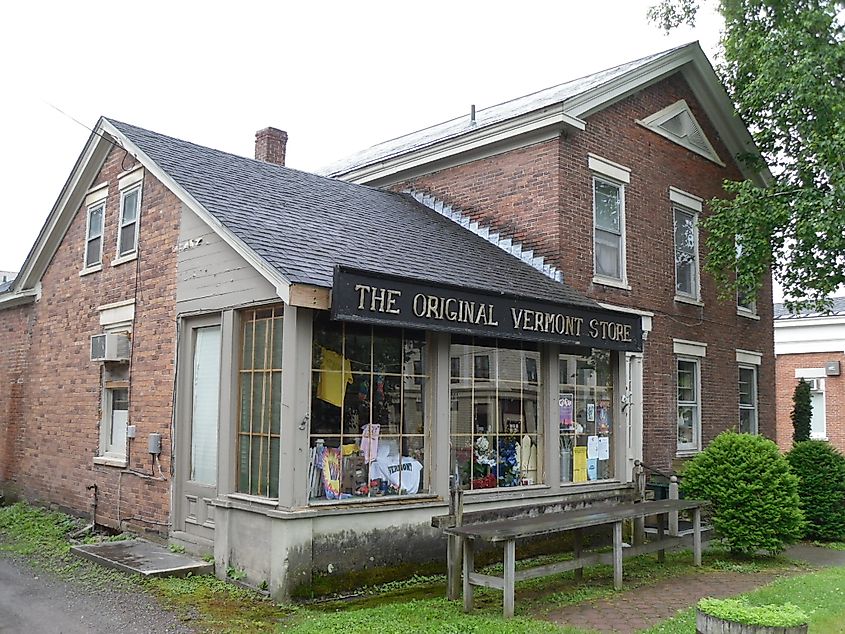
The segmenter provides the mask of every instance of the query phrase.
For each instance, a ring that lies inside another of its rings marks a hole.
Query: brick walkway
[[[567,625],[600,632],[612,632],[620,634],[633,634],[637,631],[651,627],[673,616],[679,611],[692,607],[703,597],[727,597],[745,593],[770,582],[777,577],[790,572],[767,573],[700,572],[664,580],[655,584],[632,589],[609,598],[586,602],[550,612],[547,618],[560,625]],[[785,553],[788,558],[806,562],[815,567],[834,566],[845,566],[845,551],[834,551],[805,544],[789,547]]]
[[[559,625],[567,625],[600,632],[612,632],[622,634],[633,634],[637,631],[651,627],[673,616],[679,611],[694,606],[702,597],[729,597],[749,591],[772,581],[778,575],[767,573],[704,572],[667,579],[655,584],[633,589],[609,598],[577,604],[548,614],[548,618]]]

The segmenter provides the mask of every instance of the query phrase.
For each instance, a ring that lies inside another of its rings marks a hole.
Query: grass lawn
[[[80,522],[61,514],[18,504],[0,509],[0,552],[25,558],[31,564],[62,578],[95,589],[106,586],[150,592],[177,614],[190,615],[191,625],[202,632],[322,634],[453,633],[513,634],[528,633],[584,634],[582,629],[561,628],[541,618],[549,611],[575,603],[614,595],[611,566],[596,566],[586,569],[583,582],[576,585],[572,573],[517,583],[517,618],[506,621],[501,618],[501,592],[481,588],[476,591],[476,611],[468,616],[462,613],[461,602],[449,602],[442,598],[445,594],[445,576],[417,578],[364,589],[355,598],[292,606],[275,603],[257,594],[209,576],[147,580],[103,568],[69,554],[68,534],[79,528]],[[747,596],[756,603],[793,603],[813,614],[812,632],[836,634],[845,630],[838,621],[845,621],[845,569],[833,569],[781,580]],[[694,571],[690,554],[685,552],[667,554],[666,563],[659,566],[652,555],[636,558],[625,562],[625,590],[647,585]],[[748,573],[797,568],[785,558],[765,558],[737,562],[717,547],[705,551],[704,570]],[[688,610],[649,633],[694,633],[692,610]],[[517,565],[540,565],[562,559],[558,557],[539,557]],[[488,571],[501,571],[501,564],[488,567]]]

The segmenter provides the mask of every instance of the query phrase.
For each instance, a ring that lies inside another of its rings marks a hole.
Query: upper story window
[[[626,269],[625,208],[625,184],[630,181],[630,171],[626,168],[593,155],[589,155],[589,167],[593,173],[592,186],[593,192],[594,246],[594,282],[627,288]]]
[[[699,299],[699,271],[697,214],[688,210],[675,206],[673,212],[675,260],[676,294],[680,296],[697,300]]]
[[[117,257],[124,257],[132,254],[137,250],[138,232],[138,224],[140,212],[140,207],[141,187],[138,185],[121,192],[120,220],[118,234]]]
[[[703,200],[699,197],[670,186],[669,191],[669,197],[672,204],[675,272],[675,301],[699,304],[701,299],[701,289],[699,251],[698,219],[703,207]]]
[[[103,248],[103,229],[105,206],[105,199],[92,205],[87,208],[87,222],[84,267],[87,269],[101,264]]]
[[[737,314],[754,318],[757,312],[756,299],[756,293],[747,288],[741,287],[737,289],[736,297],[737,299]],[[737,241],[736,248],[737,260],[742,256],[742,244]]]

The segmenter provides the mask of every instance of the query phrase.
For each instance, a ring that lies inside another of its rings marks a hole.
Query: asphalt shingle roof
[[[845,297],[833,297],[831,300],[831,306],[830,310],[823,312],[807,309],[794,314],[787,309],[784,303],[774,303],[774,319],[791,319],[813,317],[838,316],[845,315]]]
[[[690,45],[684,45],[576,79],[496,105],[476,111],[475,123],[471,122],[468,114],[375,145],[318,170],[327,176],[340,176],[353,170],[449,139],[569,100],[591,89],[613,80],[653,61],[671,54],[679,49]]]
[[[405,195],[353,184],[218,151],[109,119],[111,123],[244,243],[291,282],[331,288],[334,266],[338,264],[377,272],[541,299],[558,303],[594,307],[598,305],[565,284],[553,280],[517,258]]]

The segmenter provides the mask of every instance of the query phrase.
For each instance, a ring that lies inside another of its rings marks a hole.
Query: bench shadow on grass
[[[667,552],[664,564],[657,562],[654,554],[625,559],[623,592],[640,587],[652,585],[668,578],[689,574],[715,572],[735,572],[740,573],[773,572],[794,573],[802,569],[801,565],[782,556],[734,557],[717,544],[713,544],[705,551],[702,568],[693,567],[691,551]],[[613,587],[613,567],[608,565],[596,565],[585,568],[582,581],[576,581],[574,571],[518,582],[516,586],[516,614],[542,619],[549,611],[586,601],[610,597],[617,593]],[[354,594],[343,597],[328,597],[308,603],[308,609],[320,612],[334,612],[340,610],[357,610],[404,602],[446,597],[446,575],[427,577],[420,577],[360,589]],[[502,613],[502,592],[477,586],[474,593],[474,613],[496,616]],[[535,556],[517,561],[517,570],[571,560],[572,554]],[[502,563],[495,563],[482,568],[483,573],[502,575]],[[460,599],[454,603],[457,610],[461,607]]]

